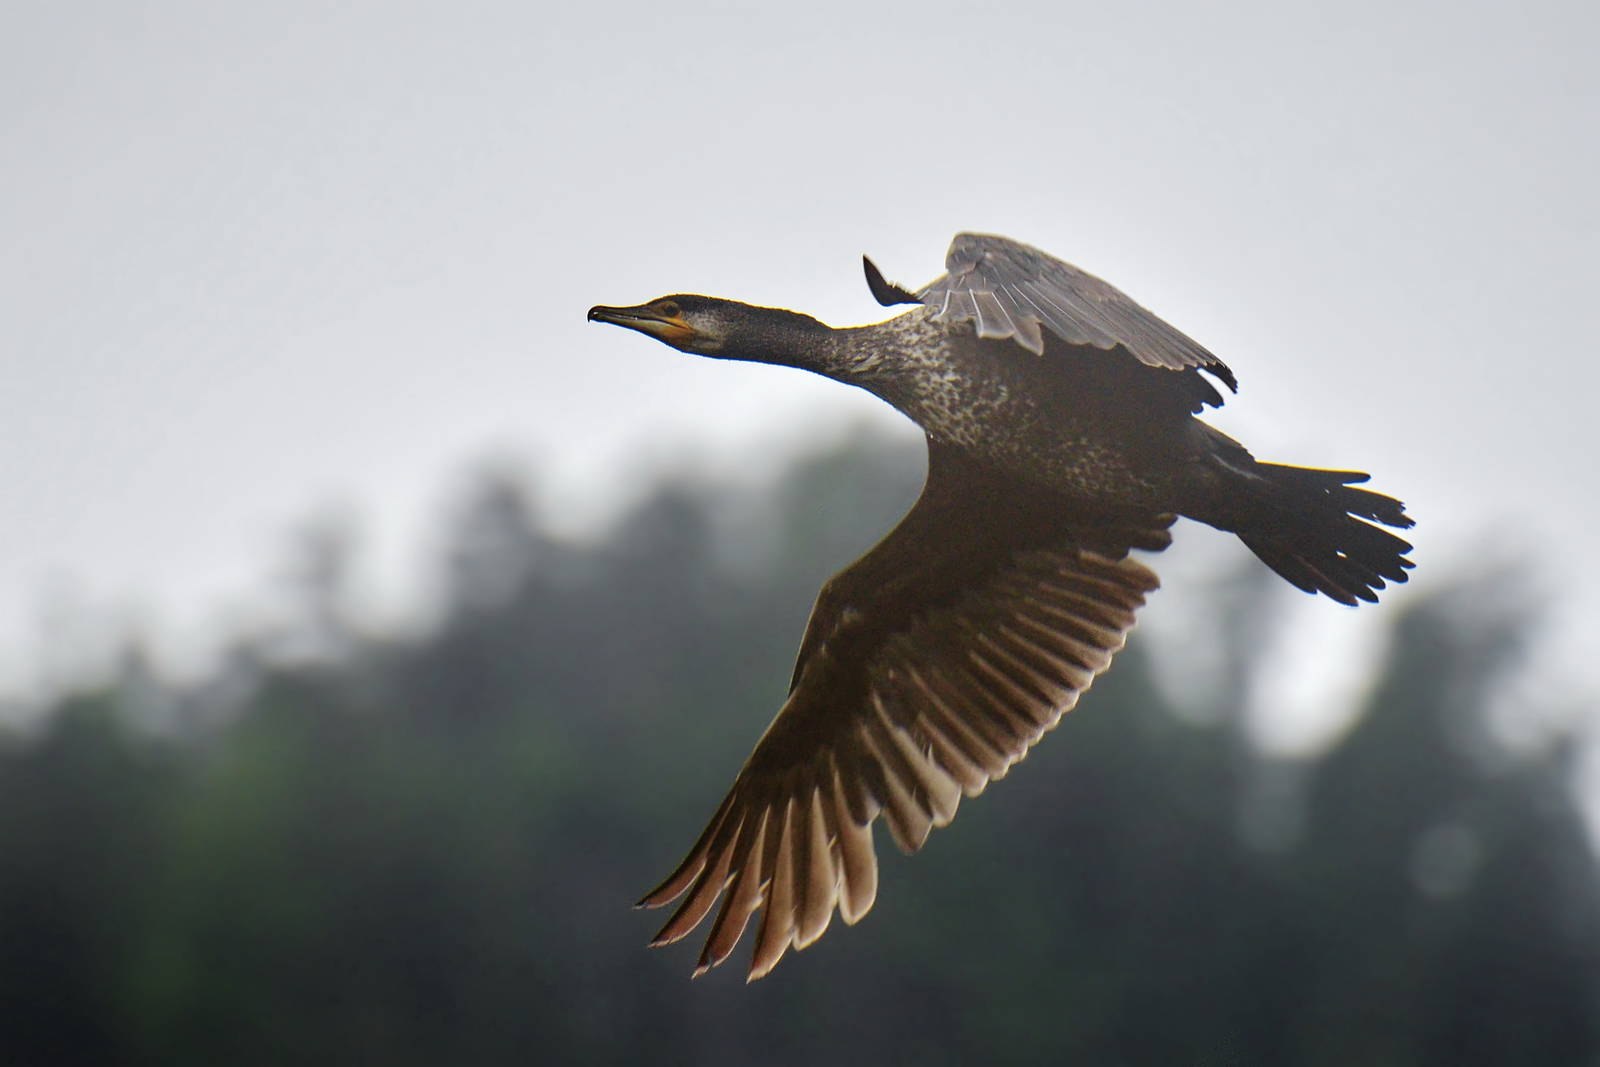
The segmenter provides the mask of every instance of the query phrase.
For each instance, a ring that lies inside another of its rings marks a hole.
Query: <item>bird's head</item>
[[[674,294],[632,307],[594,306],[588,311],[587,320],[619,325],[647,335],[683,352],[721,358],[806,366],[805,354],[831,331],[811,317],[782,309],[756,306],[725,299],[689,294]]]

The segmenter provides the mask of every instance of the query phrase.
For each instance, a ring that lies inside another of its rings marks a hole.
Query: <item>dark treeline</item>
[[[247,643],[206,683],[174,691],[131,660],[116,683],[58,701],[38,727],[0,740],[0,1062],[7,1064],[989,1063],[1327,1065],[1590,1064],[1600,1062],[1600,885],[1572,789],[1573,741],[1508,752],[1488,727],[1488,705],[1532,623],[1470,580],[1433,585],[1371,617],[1394,631],[1355,725],[1318,761],[1264,760],[1231,715],[1181,718],[1154,684],[1142,635],[1045,745],[908,861],[879,833],[885,868],[879,906],[857,929],[838,929],[752,987],[730,966],[691,984],[694,949],[645,950],[661,915],[628,910],[693,840],[780,699],[809,603],[821,579],[884,531],[917,490],[911,453],[861,442],[795,467],[747,513],[689,484],[665,485],[592,544],[551,539],[513,479],[485,478],[453,526],[446,613],[427,637],[403,640],[365,635],[344,621],[337,542],[313,545],[302,632]],[[1246,579],[1215,606],[1224,646],[1247,663],[1265,585]],[[1242,706],[1249,672],[1227,672],[1219,707]]]

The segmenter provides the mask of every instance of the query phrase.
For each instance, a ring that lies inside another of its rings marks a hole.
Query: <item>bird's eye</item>
[[[659,305],[659,310],[665,316],[675,318],[680,315],[680,309],[677,303],[672,301],[668,301]]]

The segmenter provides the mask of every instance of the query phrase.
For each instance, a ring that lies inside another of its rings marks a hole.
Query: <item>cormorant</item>
[[[836,906],[846,923],[858,921],[874,903],[878,878],[870,825],[881,814],[898,846],[909,853],[1028,751],[1109,665],[1157,578],[1130,550],[1161,551],[1178,514],[1233,532],[1267,565],[1298,588],[1353,605],[1406,578],[1410,544],[1378,526],[1411,527],[1401,502],[1358,487],[1367,474],[1260,463],[1238,443],[1193,416],[1223,399],[1208,377],[1236,391],[1235,376],[1217,357],[1104,281],[1026,245],[998,236],[960,234],[949,248],[946,274],[914,294],[890,284],[864,256],[868,284],[879,303],[920,305],[881,324],[835,330],[804,314],[697,295],[672,295],[633,307],[593,307],[587,318],[628,327],[690,354],[796,366],[868,390],[903,412],[926,433],[929,471],[918,503],[875,548],[823,585],[805,630],[787,699],[685,861],[640,903],[654,908],[688,895],[651,944],[673,943],[695,928],[722,897],[695,975],[725,960],[755,912],[764,907],[748,978],[764,977],[790,946],[805,948],[825,932]]]

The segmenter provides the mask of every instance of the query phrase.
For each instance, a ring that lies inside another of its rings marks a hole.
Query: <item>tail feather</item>
[[[1359,601],[1377,602],[1378,592],[1390,583],[1404,583],[1414,564],[1407,556],[1413,545],[1380,526],[1404,529],[1414,524],[1399,500],[1352,485],[1369,480],[1362,472],[1311,469],[1274,464],[1253,463],[1229,503],[1227,521],[1215,524],[1234,531],[1261,560],[1296,587],[1352,606]]]

